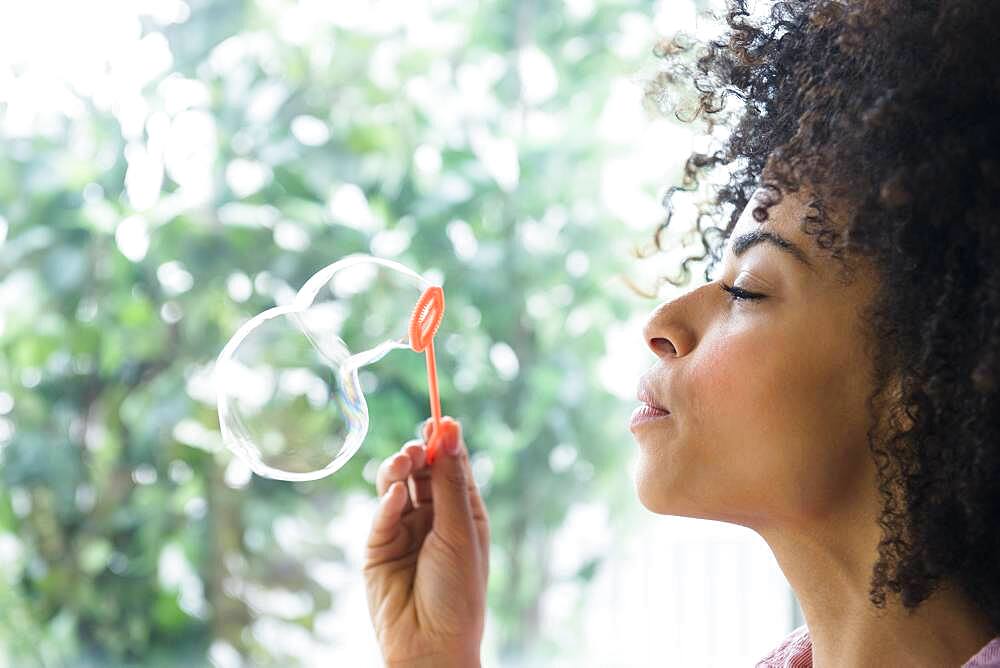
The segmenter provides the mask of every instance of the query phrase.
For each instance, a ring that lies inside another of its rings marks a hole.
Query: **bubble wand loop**
[[[415,307],[409,323],[409,346],[417,353],[426,351],[426,358],[431,411],[434,422],[432,434],[428,440],[427,463],[432,464],[435,459],[440,439],[441,414],[433,342],[433,338],[441,322],[444,310],[444,300],[443,289],[439,286],[431,286],[424,291]]]

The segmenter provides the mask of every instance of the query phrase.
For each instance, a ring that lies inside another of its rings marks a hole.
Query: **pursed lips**
[[[640,383],[637,393],[637,399],[651,408],[661,412],[669,414],[671,412],[658,402],[654,396],[648,383],[644,378]]]

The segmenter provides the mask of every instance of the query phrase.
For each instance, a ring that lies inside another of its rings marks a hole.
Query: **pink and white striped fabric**
[[[778,647],[757,663],[755,668],[812,668],[811,642],[806,625],[802,625],[790,633],[781,643]],[[1000,636],[991,640],[959,668],[1000,668]]]

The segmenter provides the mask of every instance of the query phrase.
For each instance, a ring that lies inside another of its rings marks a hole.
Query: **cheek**
[[[684,424],[689,447],[684,450],[685,456],[697,460],[686,462],[685,470],[697,473],[690,482],[699,488],[691,493],[705,499],[720,516],[739,507],[747,518],[775,517],[787,513],[798,514],[796,508],[823,502],[802,498],[813,490],[822,498],[828,495],[831,466],[837,458],[828,448],[842,417],[828,410],[827,396],[831,389],[824,359],[799,337],[784,331],[757,330],[719,338],[701,349],[705,356],[689,368],[681,386],[690,392]]]
[[[720,338],[704,348],[699,364],[690,366],[683,387],[691,392],[690,436],[697,445],[688,451],[699,457],[698,469],[712,478],[701,482],[703,491],[711,487],[720,496],[719,507],[742,508],[773,517],[788,513],[799,517],[823,512],[847,493],[867,458],[864,429],[858,409],[859,388],[855,366],[839,352],[835,342],[818,339],[814,327],[798,332],[747,332]]]
[[[718,464],[738,463],[744,468],[752,464],[753,458],[768,455],[766,443],[780,438],[789,416],[789,401],[796,401],[787,392],[793,371],[787,354],[781,354],[775,344],[761,344],[763,336],[747,334],[722,337],[705,346],[698,364],[689,368],[688,387],[695,402],[691,413],[692,427],[703,439],[704,449]]]

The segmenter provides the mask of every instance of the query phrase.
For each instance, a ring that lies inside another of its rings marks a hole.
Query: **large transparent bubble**
[[[410,317],[419,298],[432,283],[398,262],[364,255],[350,255],[312,275],[290,304],[268,309],[243,325],[220,353],[215,373],[221,431],[225,444],[260,476],[295,481],[318,479],[336,472],[358,451],[369,428],[368,407],[359,382],[358,369],[378,361],[395,348],[410,349],[408,330]]]

